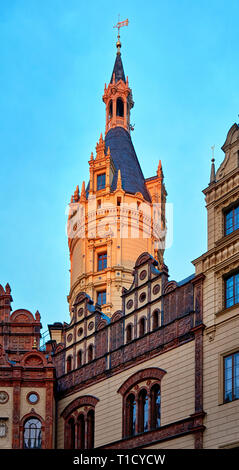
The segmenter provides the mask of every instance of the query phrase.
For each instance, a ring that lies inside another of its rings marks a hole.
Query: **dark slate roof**
[[[191,275],[177,283],[178,286],[181,286],[191,281],[195,276],[195,274],[193,274]]]
[[[109,146],[110,150],[110,153],[116,169],[111,186],[111,190],[114,191],[117,186],[118,172],[119,168],[121,172],[122,186],[123,190],[129,193],[135,194],[136,192],[140,192],[147,201],[151,201],[149,194],[145,186],[145,181],[137,156],[129,133],[123,127],[116,127],[109,130],[105,138],[105,148],[106,152]]]
[[[126,83],[124,71],[122,62],[121,58],[121,54],[117,54],[113,70],[110,83],[113,83],[113,75],[115,72],[115,82],[117,82],[122,79],[125,83]]]
[[[110,153],[116,169],[111,186],[111,191],[113,191],[117,188],[118,170],[120,169],[121,173],[122,187],[126,192],[133,194],[140,192],[147,201],[151,202],[150,196],[145,186],[145,181],[137,156],[129,133],[123,127],[116,127],[109,130],[105,138],[105,153],[110,146]],[[88,199],[89,189],[89,182],[86,189],[86,196]]]

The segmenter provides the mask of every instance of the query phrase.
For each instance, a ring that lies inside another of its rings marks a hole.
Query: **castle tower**
[[[136,259],[143,252],[149,252],[163,264],[163,250],[159,243],[165,236],[165,212],[166,192],[164,184],[161,161],[155,176],[145,180],[132,142],[130,133],[133,128],[130,123],[130,112],[134,104],[128,78],[125,75],[121,55],[121,42],[118,34],[116,58],[110,82],[104,89],[103,101],[106,108],[105,136],[100,135],[99,141],[96,145],[96,154],[91,153],[89,161],[89,182],[86,187],[84,181],[80,193],[78,185],[70,202],[68,225],[68,241],[70,254],[71,268],[70,292],[68,298],[71,315],[76,297],[81,291],[90,296],[93,302],[101,305],[101,309],[107,316],[112,316],[115,311],[121,309],[121,297],[122,287],[129,288],[132,283],[132,274]]]

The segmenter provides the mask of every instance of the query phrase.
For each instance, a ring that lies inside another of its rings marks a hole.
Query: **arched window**
[[[40,420],[35,418],[31,418],[27,419],[24,425],[24,448],[29,448],[27,449],[34,448],[41,448],[42,443],[42,439],[41,430],[42,426]]]
[[[157,329],[159,326],[159,311],[157,310],[156,309],[153,313],[152,317],[153,319],[152,326],[153,330]]]
[[[72,356],[68,356],[67,359],[67,373],[69,373],[72,369]]]
[[[87,448],[90,449],[94,448],[94,425],[95,417],[94,410],[90,410],[87,415]]]
[[[95,407],[99,400],[95,397],[86,395],[77,398],[72,402],[66,406],[61,415],[65,421],[64,436],[64,448],[68,449],[72,448],[85,449],[94,448],[94,441],[95,419]]]
[[[91,362],[93,359],[93,345],[89,345],[88,350],[88,362]]]
[[[130,394],[127,398],[126,403],[126,412],[127,416],[126,417],[127,429],[126,434],[127,432],[127,436],[134,436],[136,433],[136,403],[135,396],[134,394]]]
[[[140,337],[144,335],[146,331],[146,325],[145,318],[141,318],[139,322],[139,335]]]
[[[78,416],[77,423],[77,448],[80,449],[85,449],[85,419],[83,414],[81,414]]]
[[[160,407],[161,403],[160,386],[156,383],[151,389],[151,429],[155,429],[159,427],[160,427]]]
[[[80,367],[81,367],[82,363],[82,350],[79,350],[77,356],[77,366]]]
[[[148,423],[149,419],[148,406],[148,400],[147,391],[144,389],[140,391],[138,398],[138,431],[139,433],[148,431],[149,428]]]
[[[123,399],[123,437],[125,438],[150,431],[159,428],[161,424],[160,408],[161,402],[161,381],[166,372],[162,369],[155,367],[152,367],[140,370],[127,378],[118,390]]]
[[[126,331],[126,342],[130,342],[132,339],[132,326],[130,323],[128,326],[127,324]]]
[[[120,117],[123,117],[124,115],[124,104],[122,99],[120,98],[117,99],[116,108],[116,115]]]
[[[109,104],[109,110],[108,115],[109,119],[111,119],[113,114],[113,110],[112,99]]]

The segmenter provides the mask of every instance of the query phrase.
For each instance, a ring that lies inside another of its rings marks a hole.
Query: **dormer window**
[[[225,213],[225,235],[227,235],[238,229],[239,229],[239,204],[238,204]]]
[[[97,190],[101,190],[105,188],[106,176],[106,174],[104,173],[97,175]]]

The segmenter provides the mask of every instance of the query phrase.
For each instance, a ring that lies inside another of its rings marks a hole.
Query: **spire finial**
[[[214,144],[211,148],[212,152],[212,157],[211,162],[212,162],[211,166],[210,183],[211,184],[216,182],[215,167],[215,163],[214,165],[215,160],[214,156],[215,146]]]
[[[114,27],[114,28],[118,28],[117,42],[116,44],[117,50],[117,54],[121,54],[120,48],[121,49],[120,32],[120,28],[126,26],[128,26],[129,21],[128,20],[128,19],[125,20],[121,22],[119,20],[119,16],[121,15],[118,15],[118,22]]]
[[[118,172],[117,185],[117,189],[122,189],[122,185],[121,172],[119,168]]]

